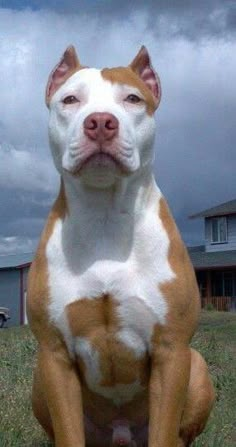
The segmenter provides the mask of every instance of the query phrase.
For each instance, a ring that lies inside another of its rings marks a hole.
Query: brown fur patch
[[[193,410],[191,423],[195,422],[198,405],[195,395],[191,397],[188,388],[189,384],[191,360],[192,355],[189,346],[190,340],[195,330],[198,319],[200,304],[198,288],[194,272],[187,251],[165,200],[161,198],[159,206],[159,216],[167,233],[169,240],[168,262],[176,276],[174,280],[163,283],[160,287],[168,306],[167,322],[162,326],[155,326],[153,338],[152,367],[150,381],[149,442],[164,445],[184,445],[179,437],[180,422],[187,399],[191,399],[191,406],[193,403]],[[189,417],[189,411],[187,407],[184,418],[184,422]],[[184,428],[184,433],[188,432],[189,426]],[[160,406],[157,405],[157,398],[159,398]],[[155,425],[158,419],[159,424]]]
[[[174,280],[161,284],[160,288],[167,302],[169,311],[166,325],[160,330],[159,326],[156,328],[154,337],[159,341],[161,337],[168,345],[175,345],[175,340],[180,343],[188,344],[192,336],[195,331],[199,316],[200,304],[199,292],[193,267],[189,258],[187,250],[182,240],[166,201],[162,198],[160,202],[159,216],[167,233],[170,242],[168,256],[168,260],[171,267],[176,276]]]
[[[115,68],[105,68],[101,71],[101,75],[102,75],[104,79],[110,81],[111,83],[126,84],[134,87],[138,89],[141,93],[144,96],[148,115],[152,115],[155,111],[156,107],[151,91],[149,89],[134,71],[129,67],[117,67]]]
[[[100,365],[99,365],[102,377],[101,386],[111,387],[118,383],[121,384],[129,384],[134,382],[138,379],[142,383],[147,383],[148,372],[147,355],[141,359],[137,359],[130,349],[117,339],[117,335],[119,328],[119,323],[117,317],[116,309],[118,305],[112,297],[108,295],[104,295],[92,300],[86,298],[73,302],[67,306],[67,314],[72,335],[86,338],[90,344],[99,354]],[[80,358],[79,363],[83,375],[86,374],[85,366]]]
[[[54,331],[48,320],[48,314],[47,309],[49,300],[48,279],[47,261],[45,253],[47,243],[53,231],[55,223],[58,219],[64,219],[68,212],[64,187],[62,180],[59,194],[50,213],[41,238],[36,254],[35,258],[30,268],[28,277],[27,298],[27,312],[31,328],[38,341],[46,339],[49,341],[51,332]]]

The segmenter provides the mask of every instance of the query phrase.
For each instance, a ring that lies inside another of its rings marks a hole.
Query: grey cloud
[[[236,30],[236,6],[235,4],[231,4],[231,6],[228,10],[226,16],[226,27],[228,30],[232,30],[235,34]]]
[[[221,7],[223,3],[226,8],[232,7],[233,3],[232,0],[212,0],[201,0],[197,2],[194,0],[180,0],[176,1],[170,0],[146,0],[145,2],[142,0],[137,0],[133,3],[122,0],[118,1],[96,0],[81,0],[76,3],[72,0],[48,0],[50,1],[42,0],[30,0],[29,4],[39,8],[48,8],[65,12],[66,11],[71,11],[79,13],[77,14],[84,13],[105,13],[116,16],[126,16],[130,11],[140,9],[150,10],[153,13],[167,13],[175,15],[182,15],[190,11],[196,14],[202,13],[206,14],[213,10]],[[11,3],[8,1],[8,5]]]
[[[34,239],[26,237],[21,237],[16,236],[8,237],[1,237],[0,235],[0,254],[3,255],[5,254],[8,255],[12,253],[24,253],[35,252],[36,246],[37,246],[38,238]]]
[[[9,225],[4,233],[6,237],[14,237],[15,234],[18,238],[36,239],[40,235],[42,231],[45,224],[45,220],[50,209],[50,207],[47,209],[42,209],[38,218],[34,217],[33,211],[31,208],[30,216],[24,215],[24,216],[11,221],[10,225]]]
[[[14,192],[6,189],[1,196],[0,203],[0,233],[3,237],[4,235],[9,236],[13,235],[22,230],[21,225],[18,226],[19,222],[25,222],[26,225],[26,220],[35,219],[40,220],[46,217],[51,205],[55,195],[51,195],[49,200],[48,195],[41,193],[28,193],[24,192],[23,195],[21,190],[14,190]],[[26,230],[27,232],[30,227],[30,224]],[[38,201],[36,203],[35,197]]]
[[[136,14],[137,11],[148,15],[147,29],[151,29],[157,37],[161,34],[172,37],[181,35],[190,40],[197,40],[203,37],[209,36],[227,37],[229,32],[235,32],[235,11],[236,5],[230,0],[204,0],[196,2],[195,0],[181,0],[177,1],[169,0],[137,0],[134,2],[127,2],[126,0],[114,1],[100,0],[100,2],[83,0],[76,4],[73,0],[51,1],[38,3],[38,7],[44,7],[56,10],[62,14],[77,14],[88,18],[93,17],[98,18],[103,27],[106,27],[107,21],[119,20],[124,21],[128,20],[130,14]]]
[[[48,194],[38,193],[29,193],[18,190],[4,190],[0,200],[0,253],[18,252],[31,251],[35,250],[38,243],[38,239],[43,229],[47,215],[54,200],[54,195],[49,196]]]
[[[231,0],[203,0],[199,1],[191,0],[180,0],[176,1],[170,0],[137,0],[134,2],[127,2],[127,0],[113,1],[102,0],[98,1],[94,1],[80,0],[78,3],[73,0],[32,0],[24,2],[13,0],[12,7],[22,9],[24,5],[34,9],[42,9],[54,11],[64,16],[69,15],[68,20],[73,21],[74,14],[85,20],[97,19],[104,30],[109,23],[119,20],[121,22],[129,21],[129,15],[136,14],[138,10],[141,14],[148,15],[147,30],[151,29],[154,34],[158,37],[162,34],[173,37],[182,35],[184,37],[191,40],[196,40],[206,37],[218,36],[223,38],[228,37],[230,32],[235,32],[235,14],[236,4]],[[7,1],[5,7],[11,7],[11,1]],[[77,31],[79,36],[80,30]]]
[[[2,143],[0,146],[0,186],[8,189],[15,190],[19,188],[23,191],[41,190],[50,193],[54,188],[56,181],[56,177],[55,173],[52,173],[52,162],[41,157],[39,153],[34,153],[30,148],[22,150],[17,150],[11,144]],[[23,132],[27,133],[27,127]]]

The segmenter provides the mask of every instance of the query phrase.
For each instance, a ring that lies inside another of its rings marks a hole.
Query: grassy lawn
[[[34,340],[28,328],[17,328],[13,329],[0,329],[0,447],[46,447],[50,446],[32,414],[30,401],[32,369],[36,347]],[[192,345],[202,353],[209,366],[217,393],[217,401],[215,407],[205,431],[194,444],[194,447],[232,447],[236,445],[236,431],[235,427],[236,411],[236,314],[211,312],[202,312],[199,329],[193,340]]]

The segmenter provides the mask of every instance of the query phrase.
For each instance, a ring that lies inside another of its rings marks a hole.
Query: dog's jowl
[[[29,276],[28,293],[28,315],[31,327],[39,344],[37,363],[34,373],[32,400],[34,414],[57,447],[95,447],[122,446],[179,447],[188,446],[204,428],[214,400],[214,393],[206,365],[200,354],[190,348],[189,343],[196,328],[199,312],[199,297],[194,272],[184,245],[162,194],[156,184],[152,170],[154,157],[153,148],[155,129],[154,113],[159,104],[161,96],[160,81],[151,64],[147,50],[143,46],[129,67],[105,68],[101,70],[82,66],[73,47],[69,47],[50,75],[46,91],[46,102],[49,109],[49,139],[54,161],[61,178],[60,191],[46,223]]]

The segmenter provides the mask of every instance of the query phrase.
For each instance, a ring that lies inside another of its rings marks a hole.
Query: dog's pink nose
[[[93,140],[104,141],[113,139],[118,133],[119,123],[117,119],[113,114],[107,113],[102,113],[99,112],[88,115],[84,121],[84,132],[86,136]]]

